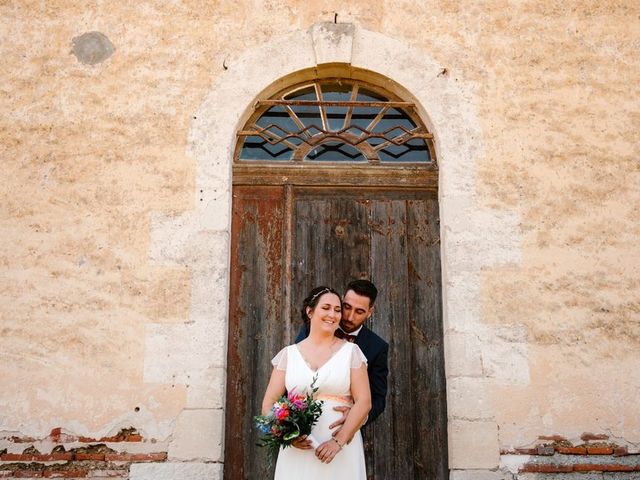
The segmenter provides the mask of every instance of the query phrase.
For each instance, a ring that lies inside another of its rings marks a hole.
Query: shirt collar
[[[358,329],[350,333],[345,332],[340,326],[339,328],[347,335],[352,335],[357,336],[362,329],[363,327],[363,325],[361,325]]]

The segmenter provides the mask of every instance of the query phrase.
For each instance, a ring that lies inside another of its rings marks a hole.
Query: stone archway
[[[403,97],[412,99],[419,109],[421,117],[434,134],[440,170],[439,201],[441,223],[444,339],[449,391],[449,460],[451,469],[496,468],[499,456],[497,426],[491,418],[471,418],[465,414],[464,403],[484,394],[482,382],[473,381],[473,389],[466,389],[468,379],[482,377],[480,357],[483,353],[480,337],[479,302],[480,269],[485,266],[520,260],[518,217],[510,213],[481,210],[475,203],[474,167],[482,155],[480,128],[474,109],[473,94],[463,81],[443,74],[443,66],[423,52],[395,39],[348,24],[323,23],[273,40],[227,60],[228,69],[219,77],[195,114],[189,140],[189,152],[198,166],[193,210],[177,217],[158,216],[152,219],[151,259],[158,262],[187,264],[192,270],[191,323],[181,325],[150,325],[146,331],[145,380],[163,383],[189,383],[188,407],[178,419],[210,426],[206,434],[208,454],[199,458],[222,461],[226,338],[228,312],[230,207],[231,203],[231,161],[236,131],[250,113],[247,107],[268,86],[279,88],[278,79],[289,82],[296,72],[311,68],[330,70],[335,63],[347,64],[389,78],[389,90],[399,89]],[[194,352],[186,364],[167,365],[165,349]],[[174,434],[175,458],[180,459],[177,446],[186,439]],[[473,456],[465,455],[471,437],[475,445]]]

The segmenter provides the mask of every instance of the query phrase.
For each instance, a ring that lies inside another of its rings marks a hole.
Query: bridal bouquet
[[[268,414],[253,417],[261,434],[258,445],[267,448],[267,453],[270,465],[276,457],[281,446],[285,448],[291,445],[294,440],[301,436],[310,434],[313,427],[322,413],[322,401],[313,399],[313,394],[319,389],[315,386],[317,375],[305,395],[299,394],[294,390],[282,396],[276,401]]]

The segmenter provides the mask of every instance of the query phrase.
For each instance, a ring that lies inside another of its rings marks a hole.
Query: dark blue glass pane
[[[354,107],[352,113],[351,121],[351,125],[359,127],[362,129],[366,129],[369,124],[374,120],[381,110],[381,108],[375,107]]]
[[[321,86],[323,101],[350,101],[353,88],[352,85],[325,84]]]
[[[309,131],[311,135],[318,132],[317,128],[318,129],[322,129],[322,120],[320,115],[320,111],[318,106],[291,106],[292,109],[305,127],[316,127],[316,129]]]
[[[423,139],[417,138],[419,139],[413,139],[401,145],[397,145],[393,144],[382,149],[379,153],[379,157],[382,162],[419,162],[421,163],[430,161],[430,155],[428,147]]]
[[[347,107],[324,107],[325,109],[329,130],[334,131],[341,130],[344,126],[344,122],[346,115],[347,111]]]
[[[410,118],[410,117],[400,110],[395,108],[390,108],[385,114],[372,131],[377,133],[381,133],[392,128],[400,126],[404,127],[407,130],[411,130],[416,127],[415,123]],[[390,133],[391,136],[386,138],[392,138],[400,134],[401,134],[401,129],[397,129]]]
[[[311,150],[307,155],[306,160],[319,161],[349,162],[360,161],[364,162],[366,160],[362,153],[352,146],[346,144],[335,142],[327,142]]]
[[[314,86],[310,86],[296,91],[289,94],[284,97],[284,99],[289,100],[297,100],[316,101],[318,100]]]
[[[272,107],[260,117],[256,123],[259,126],[264,128],[270,125],[275,125],[289,132],[297,132],[299,128],[290,116],[287,111],[283,106],[275,106]],[[281,134],[280,130],[275,129],[273,133]]]
[[[277,161],[283,161],[290,160],[292,155],[292,150],[282,143],[274,145],[271,144],[259,136],[248,136],[244,142],[240,154],[240,160],[254,160]]]
[[[370,91],[366,89],[358,89],[357,101],[378,102],[383,101],[387,101],[389,100],[385,97],[381,95]]]

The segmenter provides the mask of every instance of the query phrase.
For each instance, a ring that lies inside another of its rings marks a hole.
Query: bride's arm
[[[316,450],[315,454],[323,463],[330,463],[338,452],[349,442],[364,423],[367,416],[371,408],[371,397],[366,363],[363,362],[358,368],[351,368],[350,374],[351,380],[351,394],[354,400],[354,404],[347,415],[346,419],[340,431],[329,440],[320,445]]]
[[[273,405],[285,391],[285,371],[274,368],[264,395],[262,403],[262,415],[266,415],[271,409]]]
[[[366,363],[362,363],[359,368],[352,368],[350,373],[351,377],[351,394],[354,400],[354,405],[350,410],[341,429],[334,437],[342,446],[351,441],[356,432],[362,427],[372,406],[370,389]]]

